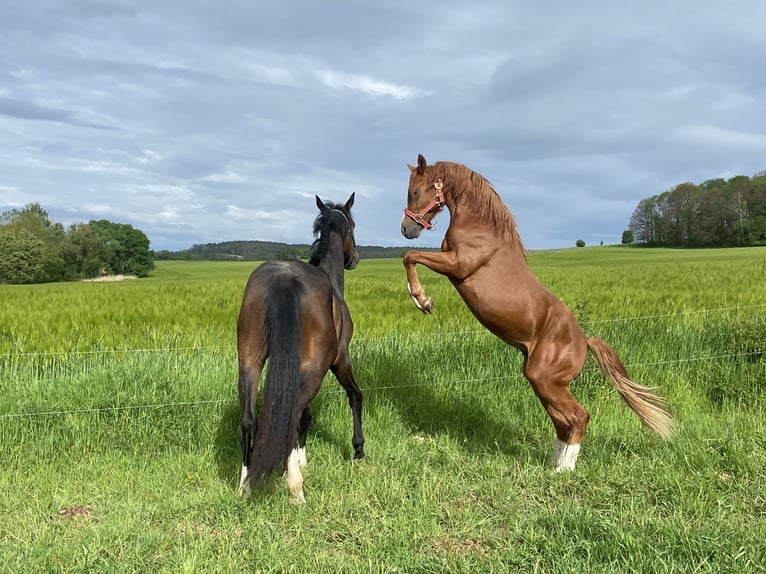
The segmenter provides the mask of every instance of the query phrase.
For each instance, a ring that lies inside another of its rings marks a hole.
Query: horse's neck
[[[335,290],[342,295],[344,291],[344,261],[342,239],[338,233],[332,232],[327,239],[329,243],[329,247],[323,258],[318,262],[318,267],[323,270],[328,277]]]
[[[527,265],[526,254],[521,239],[515,227],[512,215],[508,212],[510,220],[507,228],[499,228],[488,221],[476,215],[474,204],[479,201],[483,202],[487,200],[480,197],[481,191],[474,185],[473,177],[469,175],[457,178],[454,184],[445,178],[444,189],[445,204],[450,213],[450,223],[449,227],[453,227],[453,223],[470,221],[474,223],[481,221],[489,228],[493,228],[499,239],[508,242],[523,261]],[[506,205],[502,204],[497,207],[507,210]],[[453,166],[452,169],[461,168],[455,164],[447,164]]]

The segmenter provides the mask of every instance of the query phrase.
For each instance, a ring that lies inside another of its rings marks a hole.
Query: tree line
[[[114,223],[106,220],[93,220],[87,223],[72,224],[67,230],[62,224],[50,220],[47,212],[37,203],[31,203],[20,209],[11,209],[0,214],[0,283],[36,283],[78,280],[118,274],[145,277],[154,267],[154,260],[147,235],[130,225]]]
[[[623,234],[623,243],[638,243],[650,246],[679,247],[730,247],[766,245],[766,170],[750,177],[740,175],[727,180],[721,179],[711,179],[700,184],[682,183],[661,194],[640,200],[630,219],[629,228]]]
[[[229,241],[217,243],[195,244],[191,248],[179,251],[160,250],[155,253],[156,260],[215,260],[262,261],[278,259],[286,260],[295,259],[309,259],[311,245],[305,244],[290,244],[275,242],[255,240],[243,240],[241,241]],[[364,246],[358,245],[357,250],[361,259],[390,258],[402,257],[408,248],[400,247]]]

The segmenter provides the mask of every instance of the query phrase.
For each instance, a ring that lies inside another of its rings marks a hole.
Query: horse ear
[[[345,209],[350,212],[351,209],[354,203],[355,196],[355,192],[352,192],[351,196],[349,198],[345,204]]]
[[[419,174],[421,174],[421,175],[425,173],[425,169],[427,166],[427,164],[426,160],[422,154],[418,154],[418,164],[417,169]]]
[[[328,209],[327,205],[320,199],[318,195],[315,196],[318,209],[319,207],[320,212],[324,212]]]
[[[408,163],[407,166],[410,171],[413,172],[416,170],[415,166],[412,165]]]

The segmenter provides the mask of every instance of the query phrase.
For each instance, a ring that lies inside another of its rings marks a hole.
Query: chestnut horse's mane
[[[509,210],[488,180],[476,172],[461,164],[446,162],[437,162],[436,166],[444,172],[444,180],[450,184],[451,196],[478,219],[492,226],[502,238],[509,240],[515,246],[524,251],[523,245],[517,229],[515,219]]]

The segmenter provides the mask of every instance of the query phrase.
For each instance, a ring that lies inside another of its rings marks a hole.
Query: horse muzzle
[[[358,252],[355,248],[353,253],[344,263],[344,268],[347,270],[352,270],[356,268],[360,259]]]
[[[401,230],[403,236],[408,239],[413,239],[418,238],[423,228],[420,224],[416,222],[407,216],[402,219]]]

